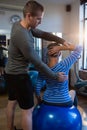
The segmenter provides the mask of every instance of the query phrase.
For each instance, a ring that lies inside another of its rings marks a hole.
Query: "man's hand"
[[[53,55],[51,54],[58,53],[59,51],[70,50],[68,51],[73,51],[76,47],[76,45],[74,44],[66,43],[65,41],[65,45],[58,46],[54,46],[50,49],[48,51],[48,55]]]
[[[63,44],[64,45],[59,46],[61,45],[57,46],[58,45],[50,47],[48,50],[48,55],[53,55],[51,54],[57,53],[62,50],[66,50],[70,49],[71,46],[74,46],[69,43],[65,41]]]
[[[63,81],[68,80],[68,75],[65,75],[64,72],[59,72],[58,75],[58,82],[65,82]]]
[[[0,67],[0,76],[4,74],[4,67]]]
[[[67,47],[71,44],[65,41],[63,44],[63,45]]]
[[[75,49],[76,45],[75,44],[67,43],[69,42],[64,42],[64,44],[63,44],[66,48],[68,50],[73,51]]]

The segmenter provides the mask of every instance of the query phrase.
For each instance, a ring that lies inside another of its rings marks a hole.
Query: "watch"
[[[21,17],[18,15],[12,15],[10,18],[10,22],[13,23],[14,23],[21,20]]]

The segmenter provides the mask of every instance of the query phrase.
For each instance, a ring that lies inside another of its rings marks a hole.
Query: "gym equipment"
[[[33,87],[37,84],[36,83],[38,75],[38,71],[34,70],[30,70],[28,73],[30,77]],[[45,80],[44,80],[42,86],[42,90],[46,84]]]
[[[34,108],[33,115],[33,130],[82,130],[82,121],[80,113],[78,109],[74,106],[70,107],[66,107],[54,106],[46,105],[42,103],[43,104],[38,105]]]
[[[6,91],[7,90],[5,85],[5,81],[3,76],[0,76],[0,94],[4,94]]]
[[[35,86],[38,74],[38,71],[32,70],[28,72],[29,75],[33,86]]]
[[[77,61],[74,65],[74,70],[77,80],[75,84],[74,85],[76,89],[77,94],[85,96],[87,96],[87,80],[83,80],[80,78],[77,70],[78,70],[77,67]]]

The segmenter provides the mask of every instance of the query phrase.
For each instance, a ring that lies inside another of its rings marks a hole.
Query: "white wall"
[[[70,29],[70,35],[68,35],[71,42],[75,44],[79,44],[79,18],[80,14],[79,16],[80,10],[79,12],[80,6],[80,2],[81,1],[78,0],[74,1],[74,3],[72,3],[72,11],[71,16]],[[71,84],[70,82],[71,86],[75,86],[73,85],[75,84],[77,80],[75,72],[75,70],[74,65],[71,70]],[[77,71],[78,73],[78,70]]]
[[[21,11],[17,11],[7,10],[9,11],[5,10],[0,10],[0,34],[6,34],[8,39],[10,37],[10,33],[12,25],[11,21],[10,20],[11,16],[14,15],[20,15],[18,16],[22,17],[22,12]]]
[[[42,29],[49,32],[62,32],[66,33],[67,31],[67,34],[69,30],[69,26],[70,22],[69,21],[70,13],[67,13],[65,10],[65,5],[59,5],[54,3],[53,5],[52,3],[50,4],[44,3],[44,0],[43,3],[41,4],[43,4],[45,8],[45,12],[44,17],[42,21],[42,23],[38,28]],[[18,12],[10,10],[11,11],[0,11],[0,29],[4,29],[8,31],[12,30],[11,29],[11,25],[12,26],[10,22],[10,17],[14,14],[20,14],[18,15],[22,16],[22,12]]]
[[[44,17],[42,23],[39,27],[44,30],[51,32],[68,32],[69,28],[68,30],[69,26],[69,21],[70,13],[67,13],[65,9],[65,5],[60,5],[53,3],[55,4],[48,4],[44,5],[45,9],[45,12]]]
[[[71,41],[75,43],[76,44],[80,43],[79,42],[79,16],[80,10],[79,12],[80,6],[80,0],[76,0],[76,2],[75,0],[73,4],[72,2],[72,11],[71,16],[70,29],[71,27],[70,33],[70,37]]]

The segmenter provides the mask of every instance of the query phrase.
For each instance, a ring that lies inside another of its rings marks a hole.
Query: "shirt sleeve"
[[[41,38],[45,40],[52,41],[54,41],[60,44],[62,44],[66,41],[64,39],[54,35],[51,33],[47,32],[37,29],[33,29],[32,32],[33,36],[36,37]]]
[[[68,57],[64,59],[62,63],[67,70],[69,70],[73,64],[77,61],[81,54],[82,50],[82,46],[76,46],[75,50],[72,52],[71,53]]]

